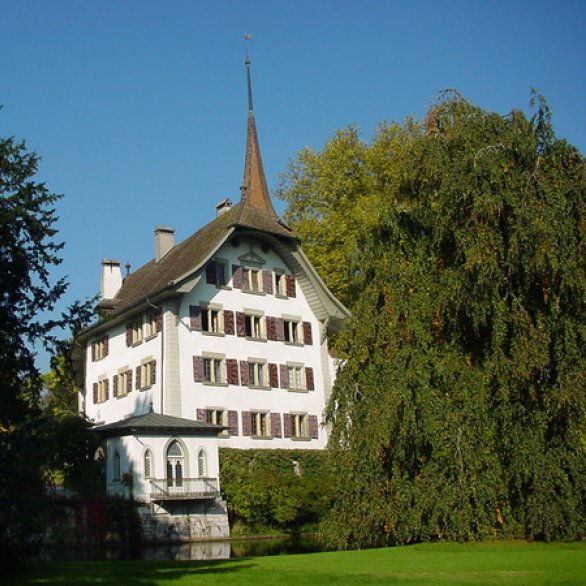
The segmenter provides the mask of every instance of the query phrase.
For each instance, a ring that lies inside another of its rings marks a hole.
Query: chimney
[[[101,284],[101,295],[102,299],[111,299],[115,297],[122,285],[122,278],[120,266],[120,260],[102,259]]]
[[[223,214],[230,210],[232,206],[232,202],[229,198],[225,198],[218,203],[216,205],[216,217],[218,217]]]
[[[155,259],[158,263],[175,245],[175,229],[171,227],[155,226]]]

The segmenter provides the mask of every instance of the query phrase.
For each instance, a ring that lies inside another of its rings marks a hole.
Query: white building
[[[325,448],[328,430],[323,424],[323,414],[335,374],[327,343],[327,334],[340,328],[348,313],[315,272],[292,231],[280,221],[272,205],[264,174],[253,112],[249,109],[244,177],[239,204],[233,205],[226,199],[216,207],[216,218],[178,245],[172,227],[155,228],[155,259],[123,278],[118,260],[102,261],[100,319],[77,338],[85,353],[76,359],[83,364],[83,386],[80,396],[80,409],[108,439],[107,480],[111,490],[131,473],[133,493],[146,501],[161,502],[161,490],[178,497],[177,476],[181,475],[182,487],[203,475],[217,484],[218,469],[217,447],[250,448]],[[200,453],[206,453],[206,466],[197,466]],[[150,436],[139,435],[148,427]]]

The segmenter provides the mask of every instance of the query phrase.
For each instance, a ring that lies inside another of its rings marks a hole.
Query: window
[[[201,447],[197,454],[197,460],[198,478],[205,478],[207,475],[207,455],[204,449]]]
[[[251,359],[248,363],[249,373],[249,385],[259,387],[268,387],[267,366],[266,361],[262,360],[255,359]]]
[[[290,319],[284,318],[284,341],[290,343],[299,344],[302,342],[301,337],[301,324],[300,320]]]
[[[146,449],[144,456],[144,478],[149,479],[153,478],[153,457],[151,449]]]
[[[226,380],[225,371],[225,361],[223,358],[213,357],[203,357],[203,381],[212,384],[225,384]]]
[[[114,376],[114,387],[113,392],[114,396],[119,397],[127,395],[132,389],[132,370],[125,369]]]
[[[153,311],[146,313],[145,320],[145,336],[147,339],[156,336],[158,332],[157,321],[157,313]]]
[[[291,414],[291,437],[299,439],[309,439],[309,422],[307,414]]]
[[[286,277],[284,273],[274,272],[275,280],[275,295],[282,297],[287,297],[287,288]]]
[[[243,290],[251,292],[262,292],[263,290],[262,284],[263,284],[262,276],[262,272],[260,269],[252,268],[243,268]]]
[[[266,412],[251,412],[251,435],[259,437],[270,437],[270,414]]]
[[[222,310],[215,308],[202,308],[202,331],[209,333],[223,333],[223,329]]]
[[[101,403],[107,401],[109,397],[109,384],[107,378],[102,378],[96,383],[94,383],[94,394],[93,398],[94,400],[94,404]]]
[[[108,335],[98,340],[92,341],[92,361],[96,361],[100,360],[104,358],[108,355]]]
[[[245,317],[245,331],[246,337],[257,339],[265,339],[264,316],[260,315],[246,314]]]
[[[142,343],[142,318],[134,321],[130,324],[131,330],[131,345],[136,345]]]
[[[156,360],[150,360],[144,362],[136,368],[136,389],[145,389],[150,387],[155,384],[156,380]]]
[[[222,261],[216,260],[216,286],[223,287],[227,286],[228,280],[228,264],[226,261]]]
[[[227,412],[222,409],[213,408],[206,410],[206,422],[210,424],[227,426]]]
[[[292,365],[287,365],[288,379],[288,388],[293,389],[305,389],[304,370],[303,366],[297,365]]]
[[[175,439],[169,446],[167,451],[166,460],[167,488],[172,492],[181,492],[183,485],[183,474],[184,464],[183,451],[179,443]]]

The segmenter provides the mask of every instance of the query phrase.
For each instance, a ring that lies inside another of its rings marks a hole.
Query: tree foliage
[[[482,110],[454,93],[442,94],[424,120],[382,125],[369,145],[361,141],[355,128],[337,133],[320,153],[303,150],[284,178],[280,194],[288,203],[287,222],[311,244],[306,250],[328,283],[352,310],[353,318],[335,344],[344,361],[328,408],[333,427],[330,450],[336,471],[337,495],[327,527],[332,542],[341,547],[360,547],[383,543],[405,543],[442,538],[469,540],[502,533],[519,534],[538,539],[575,539],[585,536],[586,448],[586,232],[585,168],[583,156],[563,139],[555,138],[547,104],[534,94],[532,118],[516,110],[505,116]]]

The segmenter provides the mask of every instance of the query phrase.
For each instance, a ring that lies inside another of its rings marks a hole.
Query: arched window
[[[203,478],[207,477],[207,455],[204,449],[202,447],[198,452],[197,457],[198,477]]]
[[[112,477],[114,481],[120,481],[121,475],[121,464],[120,455],[117,449],[114,453],[113,462],[113,475]]]
[[[144,456],[144,478],[149,479],[153,477],[153,458],[151,449],[146,449]]]
[[[167,450],[166,460],[167,482],[169,489],[180,489],[183,485],[183,476],[184,462],[183,451],[180,444],[175,439],[169,446]]]

